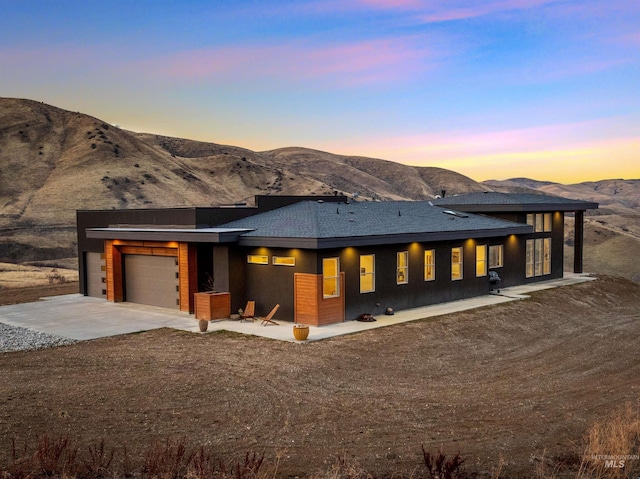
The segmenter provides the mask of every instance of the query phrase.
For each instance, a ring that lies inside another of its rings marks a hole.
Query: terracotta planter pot
[[[200,332],[206,332],[208,328],[209,322],[209,321],[204,319],[200,319],[199,322],[199,326]]]
[[[307,325],[295,325],[293,328],[293,332],[295,340],[303,341],[307,339],[309,334],[309,326]]]

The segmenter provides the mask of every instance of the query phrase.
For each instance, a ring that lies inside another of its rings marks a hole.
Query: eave
[[[229,228],[195,228],[189,229],[145,228],[90,228],[86,230],[87,238],[98,239],[112,239],[146,241],[169,241],[203,243],[232,243],[237,242],[240,235],[253,230],[249,229]]]
[[[279,237],[253,236],[239,236],[239,246],[314,249],[325,249],[349,247],[370,246],[419,242],[423,243],[444,241],[463,240],[474,238],[504,237],[513,234],[528,234],[533,232],[533,228],[528,225],[519,225],[511,227],[490,229],[477,229],[450,231],[410,233],[387,235],[355,236],[343,237],[317,238]]]
[[[551,212],[560,211],[567,212],[584,211],[590,209],[598,209],[599,204],[590,202],[579,202],[573,203],[559,202],[557,203],[541,203],[519,204],[448,204],[443,204],[438,206],[454,208],[460,211],[475,213],[496,213],[519,212],[533,213],[534,212]]]

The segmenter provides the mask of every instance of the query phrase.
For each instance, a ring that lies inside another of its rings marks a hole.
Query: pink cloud
[[[378,157],[402,161],[402,159],[421,157],[425,159],[440,159],[472,157],[486,155],[510,154],[515,151],[544,151],[589,142],[606,141],[612,138],[633,137],[634,131],[629,125],[629,118],[607,118],[580,122],[553,124],[514,129],[488,131],[464,130],[384,137],[374,140],[368,137],[362,145],[352,139],[340,147],[348,154],[357,151],[377,151]]]
[[[614,42],[629,46],[636,47],[640,46],[640,32],[634,32],[614,38]]]
[[[411,9],[413,10],[422,8],[424,2],[420,0],[360,0],[360,3],[366,6],[383,9],[406,10]]]
[[[359,5],[369,8],[407,12],[411,12],[418,15],[421,21],[430,23],[465,19],[516,10],[529,9],[557,2],[560,0],[497,0],[490,2],[481,2],[469,0],[360,0]]]
[[[158,59],[146,64],[143,68],[175,78],[198,80],[222,78],[235,78],[239,80],[256,77],[286,81],[310,81],[317,80],[344,85],[354,85],[381,82],[385,83],[410,79],[433,67],[437,56],[428,46],[429,40],[425,37],[406,37],[404,38],[380,39],[344,44],[336,44],[328,46],[314,46],[301,44],[254,46],[237,46],[212,49],[193,50]]]
[[[377,138],[350,138],[342,144],[317,145],[318,148],[342,154],[362,155],[390,160],[412,165],[444,167],[468,175],[477,180],[523,176],[555,181],[573,182],[610,177],[637,178],[638,147],[640,143],[632,118],[621,117],[571,123],[536,126],[527,128],[488,131],[466,130],[398,136],[381,136]]]
[[[446,7],[431,9],[435,11],[421,15],[421,19],[428,23],[467,19],[472,18],[510,11],[527,9],[541,6],[557,2],[557,0],[504,0],[484,3],[482,2],[461,2],[458,7],[453,3],[447,3]]]

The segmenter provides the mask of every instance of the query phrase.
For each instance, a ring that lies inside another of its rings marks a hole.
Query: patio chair
[[[271,324],[277,325],[279,324],[272,319],[275,314],[281,305],[277,304],[276,304],[266,317],[260,317],[263,326],[268,326],[266,325]]]
[[[240,321],[248,320],[249,319],[252,321],[256,320],[255,319],[255,301],[248,301],[247,304],[240,317]]]

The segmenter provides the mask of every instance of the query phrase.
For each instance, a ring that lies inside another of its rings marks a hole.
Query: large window
[[[542,267],[543,263],[543,244],[542,239],[536,239],[535,242],[534,254],[535,276],[541,276],[543,271]]]
[[[534,227],[534,232],[552,232],[552,213],[538,213],[536,214],[527,214],[527,224]]]
[[[487,245],[476,245],[476,276],[479,277],[486,276],[487,272]]]
[[[451,280],[459,280],[463,279],[463,247],[458,247],[456,248],[452,248],[451,257]]]
[[[543,238],[543,274],[548,275],[546,274],[551,274],[551,238]]]
[[[539,238],[539,239],[526,240],[526,277],[531,277],[551,274],[551,238]]]
[[[408,251],[403,252],[398,252],[397,255],[397,275],[396,273],[397,284],[408,284]]]
[[[435,280],[435,250],[426,250],[424,253],[424,277],[425,281],[431,281]]]
[[[534,277],[534,246],[535,240],[531,239],[532,240],[526,240],[526,277]]]
[[[503,267],[503,245],[494,245],[489,247],[489,267],[494,268]]]
[[[360,293],[366,293],[375,291],[375,255],[360,255]]]
[[[331,298],[340,296],[339,265],[339,258],[323,258],[323,298]]]

